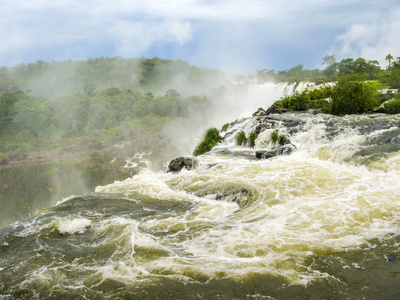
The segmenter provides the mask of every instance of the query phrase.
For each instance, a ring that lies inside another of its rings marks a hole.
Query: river
[[[400,115],[374,114],[339,117],[304,112],[242,119],[236,122],[224,134],[224,141],[208,153],[197,157],[196,168],[175,173],[144,171],[124,181],[97,187],[94,193],[84,196],[72,196],[41,212],[33,218],[19,222],[0,231],[0,299],[377,299],[399,299],[400,292]],[[289,138],[296,150],[290,154],[261,160],[254,157],[257,149],[272,149],[271,133],[275,130]],[[248,134],[258,128],[260,132],[254,148],[235,146],[234,139],[236,132],[243,130]]]

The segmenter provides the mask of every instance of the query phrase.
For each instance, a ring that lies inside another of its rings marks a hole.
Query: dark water
[[[232,133],[216,151],[198,158],[198,168],[177,173],[156,173],[145,171],[125,181],[98,188],[92,195],[67,199],[29,219],[0,231],[0,299],[373,299],[400,299],[400,168],[399,117],[378,115],[338,118],[330,116],[305,114],[289,114],[271,119],[248,119],[230,129]],[[288,137],[298,150],[291,154],[266,160],[254,160],[254,149],[233,146],[234,132],[240,130],[251,131],[262,123],[265,128],[256,141],[256,149],[271,149],[270,133],[277,129]]]

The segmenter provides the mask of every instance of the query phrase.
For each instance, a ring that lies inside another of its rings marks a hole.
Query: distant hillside
[[[53,97],[101,90],[111,87],[116,87],[122,90],[130,90],[142,92],[151,92],[156,96],[165,94],[168,89],[177,89],[183,96],[203,93],[228,79],[229,75],[220,71],[192,66],[188,62],[181,60],[166,60],[155,57],[150,59],[146,58],[123,58],[119,57],[109,58],[101,57],[87,60],[71,60],[60,62],[56,61],[46,62],[39,60],[34,63],[20,64],[10,68],[4,67],[0,68],[0,91],[19,90],[28,91],[35,96]]]

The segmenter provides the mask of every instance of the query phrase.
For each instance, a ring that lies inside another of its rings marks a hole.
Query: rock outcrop
[[[179,157],[175,159],[174,159],[169,163],[167,172],[179,172],[184,168],[188,170],[190,170],[195,168],[197,164],[197,160],[191,157]]]
[[[266,159],[271,158],[277,156],[284,155],[288,155],[290,154],[296,149],[294,145],[290,144],[288,144],[284,145],[274,146],[272,149],[268,150],[260,150],[256,151],[256,158],[261,159]]]
[[[244,189],[239,189],[241,190],[232,191],[228,191],[223,193],[216,196],[216,200],[231,202],[236,202],[240,207],[244,207],[248,202],[249,201],[250,193],[248,190]]]

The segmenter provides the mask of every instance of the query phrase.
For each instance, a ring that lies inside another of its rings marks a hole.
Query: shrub
[[[215,128],[211,128],[206,131],[203,139],[200,143],[195,149],[193,153],[194,157],[205,153],[211,150],[217,143],[221,141],[222,137],[219,134],[219,130]]]
[[[277,130],[276,130],[272,132],[270,137],[273,144],[276,144],[277,143],[279,138],[279,134]]]
[[[228,131],[227,130],[230,124],[228,123],[227,123],[223,125],[221,131],[222,132]]]
[[[271,141],[273,144],[277,144],[278,143],[282,145],[286,143],[287,137],[284,135],[279,135],[278,131],[276,130],[271,133]]]
[[[257,132],[253,131],[254,132],[251,132],[248,139],[250,146],[250,147],[254,147],[255,145],[255,140],[256,140],[258,136]]]
[[[310,99],[310,95],[306,92],[302,92],[302,93],[295,92],[295,94],[291,96],[288,96],[282,99],[282,106],[285,108],[297,110],[304,110],[307,108],[307,104]]]
[[[324,86],[319,88],[315,88],[308,91],[308,93],[311,101],[312,100],[318,100],[327,98],[331,97],[332,91],[332,87],[328,85],[329,86]]]
[[[239,134],[238,132],[235,138],[236,140],[236,144],[239,146],[244,145],[242,146],[246,145],[247,141],[247,138],[244,131],[240,131]]]
[[[384,103],[385,112],[389,114],[395,114],[400,113],[400,94],[397,94],[395,98],[388,101]]]
[[[278,143],[282,145],[285,144],[285,143],[287,139],[288,138],[284,135],[279,135],[278,139]]]
[[[354,114],[363,113],[371,110],[377,106],[377,93],[378,89],[375,84],[360,82],[362,81],[352,81],[347,78],[339,78],[338,82],[332,89],[332,98],[330,104],[329,112],[332,114],[337,115]]]

